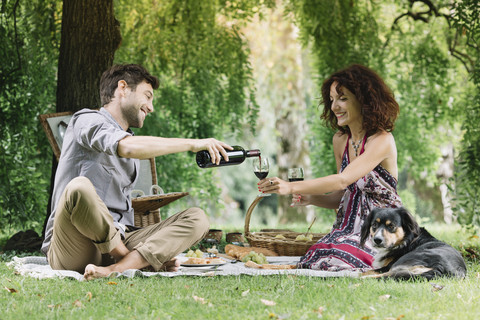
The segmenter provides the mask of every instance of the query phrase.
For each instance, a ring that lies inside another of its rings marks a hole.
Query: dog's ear
[[[418,224],[415,219],[412,215],[406,208],[402,207],[401,207],[397,209],[398,213],[401,215],[402,219],[402,228],[406,231],[407,231],[416,236],[420,234],[420,229]]]
[[[370,235],[370,229],[371,223],[374,217],[376,212],[379,209],[375,208],[369,213],[369,214],[365,220],[361,228],[360,236],[360,247],[364,247],[364,245]]]

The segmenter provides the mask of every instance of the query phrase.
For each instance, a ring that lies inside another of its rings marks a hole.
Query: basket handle
[[[246,214],[245,221],[245,225],[244,227],[245,231],[245,235],[249,234],[249,226],[251,214],[256,206],[264,197],[258,195],[249,207]]]

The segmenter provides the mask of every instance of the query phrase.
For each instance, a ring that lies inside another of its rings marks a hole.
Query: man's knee
[[[93,185],[89,179],[85,177],[81,176],[80,176],[71,180],[67,185],[65,189],[65,192],[70,196],[75,196],[83,198],[83,197],[87,196],[87,197],[93,193],[95,193],[95,189]]]
[[[93,186],[90,180],[84,176],[80,176],[73,179],[67,184],[66,188],[70,191],[78,191],[83,192],[86,190],[90,190]]]
[[[210,225],[208,217],[205,212],[201,209],[196,207],[193,207],[188,209],[184,212],[188,215],[188,219],[194,222],[195,228],[201,232],[208,232]]]
[[[96,206],[98,201],[97,200],[98,196],[96,192],[95,188],[89,179],[85,177],[81,176],[73,179],[66,185],[64,196],[66,201],[66,206],[67,210],[71,212],[75,207],[88,208],[92,208]]]

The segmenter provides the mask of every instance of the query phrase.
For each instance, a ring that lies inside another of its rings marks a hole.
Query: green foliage
[[[466,68],[470,70],[470,77],[475,87],[466,92],[465,115],[465,119],[463,123],[464,136],[457,164],[455,180],[456,192],[455,210],[462,224],[480,226],[480,206],[479,202],[480,188],[480,131],[479,127],[480,115],[480,2],[473,0],[465,0],[454,5],[453,24],[459,34],[463,35],[462,41],[466,44],[463,48],[465,51],[463,57]]]
[[[254,127],[256,116],[258,111],[250,66],[248,60],[249,50],[239,30],[239,25],[251,15],[254,7],[258,9],[258,1],[172,1],[164,2],[138,1],[134,3],[119,0],[116,5],[117,17],[122,23],[123,44],[116,56],[116,62],[140,62],[161,79],[161,85],[154,102],[156,112],[137,133],[169,137],[198,138],[214,137],[221,140],[224,133],[237,133],[242,126]],[[216,202],[220,191],[216,186],[217,180],[213,177],[214,170],[204,170],[197,167],[192,154],[178,154],[157,158],[159,182],[166,190],[187,190],[195,194],[196,198]]]
[[[56,1],[30,1],[29,3],[12,1],[3,1],[0,15],[0,55],[2,62],[0,69],[0,179],[0,217],[2,229],[25,227],[41,228],[46,211],[52,156],[45,136],[38,119],[39,114],[51,111],[55,98],[56,35],[58,26],[54,19],[56,12]]]

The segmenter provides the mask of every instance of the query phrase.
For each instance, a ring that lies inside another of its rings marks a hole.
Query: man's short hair
[[[150,84],[154,90],[159,87],[159,82],[158,78],[152,75],[143,67],[137,64],[117,64],[114,65],[103,73],[100,80],[100,91],[101,105],[103,106],[111,102],[119,81],[123,79],[134,92],[138,84],[144,81]]]

